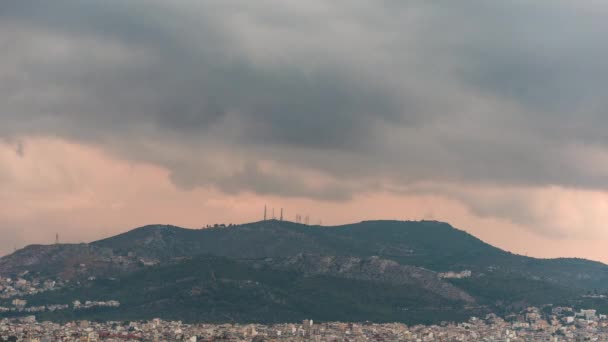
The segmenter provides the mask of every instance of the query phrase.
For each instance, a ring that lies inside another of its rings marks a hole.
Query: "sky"
[[[87,242],[147,224],[160,223],[196,228],[215,223],[240,223],[261,220],[265,204],[293,220],[296,214],[311,216],[311,222],[332,225],[371,219],[443,220],[505,250],[537,257],[574,256],[608,262],[608,44],[608,2],[595,0],[430,1],[374,0],[95,0],[19,0],[0,3],[0,255],[31,243],[53,243],[57,232],[62,242]]]

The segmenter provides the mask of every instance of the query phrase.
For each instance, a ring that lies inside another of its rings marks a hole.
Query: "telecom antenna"
[[[264,221],[268,220],[267,219],[267,207],[265,204],[264,209]]]
[[[59,235],[57,232],[56,235],[55,244],[59,244]]]
[[[283,208],[281,208],[280,217],[280,221],[283,221]]]

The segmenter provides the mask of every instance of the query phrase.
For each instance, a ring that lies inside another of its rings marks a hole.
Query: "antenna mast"
[[[267,219],[267,207],[265,204],[264,209],[264,221],[268,220]]]

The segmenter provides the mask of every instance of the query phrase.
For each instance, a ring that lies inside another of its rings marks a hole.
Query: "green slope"
[[[436,271],[456,271],[468,269],[477,274],[493,270],[505,273],[514,273],[521,277],[546,280],[558,285],[588,290],[608,288],[608,265],[580,259],[537,259],[511,254],[488,244],[463,231],[454,228],[448,224],[434,221],[370,221],[336,227],[307,226],[295,223],[272,220],[236,226],[231,228],[192,230],[169,226],[148,226],[92,244],[97,247],[111,248],[118,253],[134,252],[138,255],[166,260],[176,257],[206,254],[241,259],[277,258],[288,257],[303,253],[308,254],[367,257],[378,256],[405,264],[423,267]]]
[[[64,302],[75,300],[119,300],[122,304],[120,309],[110,309],[44,314],[39,318],[59,320],[88,319],[138,320],[158,317],[191,321],[218,322],[296,322],[309,317],[319,321],[376,321],[381,322],[402,321],[410,323],[430,323],[445,320],[457,320],[464,319],[477,312],[462,310],[462,303],[443,299],[421,287],[401,286],[326,276],[306,277],[295,272],[258,269],[221,257],[199,257],[192,260],[145,270],[117,280],[98,280],[83,287],[42,294],[29,298],[30,305]]]

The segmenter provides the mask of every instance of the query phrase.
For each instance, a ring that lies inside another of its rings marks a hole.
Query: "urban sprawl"
[[[32,342],[69,341],[230,341],[238,342],[303,341],[325,342],[336,341],[505,341],[608,341],[608,321],[606,315],[598,315],[595,310],[583,310],[576,312],[571,308],[565,307],[539,308],[531,307],[518,314],[509,316],[504,319],[492,314],[482,318],[472,318],[466,323],[447,323],[429,326],[420,325],[410,326],[396,323],[388,324],[358,323],[316,323],[309,319],[297,324],[290,323],[269,325],[251,324],[187,324],[177,321],[164,321],[160,319],[138,322],[103,322],[80,321],[63,324],[48,322],[38,322],[35,316],[0,319],[0,341],[28,341]]]

